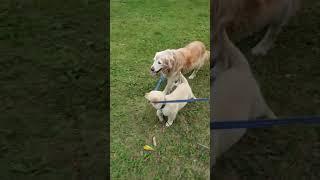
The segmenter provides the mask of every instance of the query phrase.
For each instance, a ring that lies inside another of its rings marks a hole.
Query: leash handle
[[[159,90],[160,86],[163,80],[164,82],[165,78],[161,73],[160,79],[158,81],[156,86],[154,90]]]

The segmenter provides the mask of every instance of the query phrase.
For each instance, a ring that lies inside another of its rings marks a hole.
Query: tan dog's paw
[[[168,127],[172,125],[172,121],[171,123],[167,122],[166,123],[166,127]]]

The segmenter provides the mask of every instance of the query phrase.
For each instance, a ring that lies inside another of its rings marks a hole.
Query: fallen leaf
[[[146,145],[142,148],[144,148],[144,150],[150,151],[154,151],[154,149],[148,145]]]
[[[154,135],[153,140],[153,145],[156,146],[157,146],[156,139]]]

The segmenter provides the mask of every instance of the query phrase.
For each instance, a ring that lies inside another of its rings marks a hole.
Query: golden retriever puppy
[[[231,39],[238,40],[260,30],[265,27],[268,27],[267,31],[262,40],[250,51],[254,55],[265,55],[272,46],[274,42],[282,27],[286,24],[290,17],[295,14],[300,5],[299,0],[214,0],[213,3],[216,9],[217,13],[216,22],[221,17],[228,18],[229,23],[226,26],[227,32]]]
[[[155,102],[162,101],[188,99],[195,98],[189,85],[188,82],[184,76],[180,73],[181,82],[177,84],[176,88],[173,92],[168,95],[161,91],[155,91],[155,90],[145,94],[145,97],[157,111],[156,113],[160,121],[163,122],[164,120],[164,116],[168,117],[168,119],[166,123],[166,127],[167,127],[171,126],[177,115],[179,110],[183,108],[187,103],[188,102],[170,103],[157,103]]]
[[[241,52],[230,40],[224,28],[217,26],[217,28],[221,31],[216,37],[219,39],[213,44],[218,44],[216,57],[215,74],[216,78],[211,84],[211,103],[212,107],[211,114],[211,121],[215,122],[222,121],[251,120],[261,117],[275,118],[276,117],[265,101],[262,95],[259,87],[252,73],[249,65],[245,57]],[[246,131],[246,129],[229,129],[227,130],[211,130],[211,162],[214,166],[217,157],[226,151],[242,137]]]
[[[167,94],[171,92],[174,81],[176,81],[180,72],[185,73],[190,72],[188,71],[194,70],[192,74],[189,77],[189,79],[193,79],[198,71],[203,65],[207,61],[208,61],[210,57],[210,53],[206,49],[205,45],[199,41],[195,41],[182,48],[176,49],[169,49],[156,53],[154,57],[154,61],[151,67],[151,74],[154,75],[161,73],[167,78],[167,84],[164,90],[164,93]]]

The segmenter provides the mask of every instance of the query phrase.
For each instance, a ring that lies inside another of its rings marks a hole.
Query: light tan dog
[[[166,124],[167,127],[171,126],[177,115],[179,110],[183,108],[187,103],[186,102],[178,103],[156,103],[154,102],[161,101],[188,99],[195,98],[189,85],[188,82],[184,76],[180,73],[179,73],[181,80],[180,84],[176,84],[176,88],[173,92],[168,95],[161,91],[152,91],[148,93],[145,94],[145,97],[157,111],[157,115],[160,121],[163,122],[164,120],[164,116],[168,117]]]
[[[276,117],[265,101],[260,91],[260,89],[252,73],[249,65],[245,57],[241,52],[230,40],[225,30],[223,21],[227,19],[221,18],[221,23],[216,26],[218,31],[216,43],[214,43],[217,47],[217,53],[215,61],[216,61],[215,72],[216,77],[215,81],[211,83],[211,103],[212,107],[211,114],[211,119],[213,122],[224,121],[249,120],[255,119],[261,117],[275,118]],[[211,162],[214,166],[217,157],[226,151],[242,137],[246,131],[246,129],[231,129],[229,130],[211,130]]]
[[[219,21],[220,17],[228,18],[228,24],[226,25],[226,29],[229,36],[233,39],[238,40],[260,30],[268,25],[268,29],[262,40],[253,48],[252,47],[251,53],[255,55],[265,55],[272,46],[276,38],[282,27],[286,24],[290,17],[295,14],[300,5],[299,0],[213,0],[214,8],[217,13],[214,21]]]
[[[188,71],[194,70],[192,74],[189,77],[189,79],[193,79],[200,68],[204,65],[205,61],[208,61],[210,57],[210,52],[206,50],[205,46],[202,42],[198,41],[194,41],[189,44],[183,48],[175,49],[169,49],[156,53],[154,58],[154,62],[151,68],[151,74],[155,75],[160,72],[167,78],[167,84],[164,90],[164,93],[167,94],[172,90],[173,84],[177,79],[180,72],[185,73],[190,72]]]

